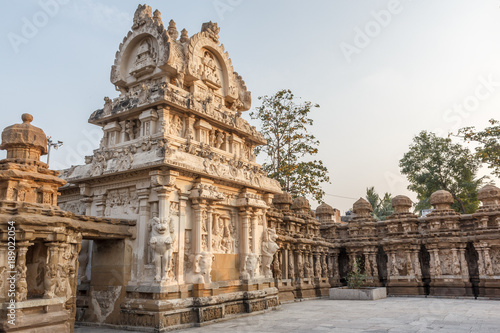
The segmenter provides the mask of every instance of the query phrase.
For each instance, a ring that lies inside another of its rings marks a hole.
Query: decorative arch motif
[[[137,59],[138,63],[137,69],[132,69],[130,74],[138,79],[149,74],[153,74],[157,69],[164,70],[169,58],[170,45],[167,31],[164,27],[160,17],[159,12],[155,11],[155,17],[151,13],[151,8],[148,6],[139,6],[134,17],[134,22],[132,29],[122,41],[116,54],[114,64],[111,70],[111,82],[116,86],[120,88],[127,88],[132,82],[127,79],[126,72],[127,68],[122,68],[129,66],[129,59],[135,49],[139,47],[138,51],[143,59]],[[141,60],[143,61],[141,66]]]
[[[199,71],[200,67],[203,65],[200,60],[204,50],[208,50],[215,56],[221,65],[223,73],[224,90],[222,92],[225,100],[231,103],[236,103],[236,109],[240,111],[248,110],[250,106],[249,92],[246,91],[246,86],[239,76],[234,71],[231,60],[223,45],[218,43],[218,36],[214,35],[213,30],[206,30],[198,33],[191,37],[188,45],[186,57],[187,63],[186,70],[188,75],[194,80],[203,79]],[[249,97],[242,100],[241,96]]]

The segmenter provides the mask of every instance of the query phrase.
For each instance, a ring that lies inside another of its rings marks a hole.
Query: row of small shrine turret
[[[351,221],[346,223],[336,222],[334,209],[324,203],[313,212],[307,200],[303,198],[292,199],[289,194],[276,195],[273,201],[273,209],[267,213],[268,225],[276,229],[280,248],[273,263],[275,277],[284,283],[282,291],[293,290],[294,295],[314,289],[317,295],[321,294],[322,284],[339,285],[357,262],[367,276],[367,285],[387,285],[390,294],[421,295],[500,297],[498,278],[500,277],[500,188],[488,184],[477,193],[482,205],[474,214],[461,215],[450,208],[454,201],[450,193],[443,190],[433,193],[430,200],[435,209],[423,218],[411,212],[412,202],[407,196],[397,196],[391,201],[395,212],[384,221],[377,221],[372,215],[372,208],[369,202],[361,198],[353,206],[354,215]],[[316,278],[313,283],[306,278]]]

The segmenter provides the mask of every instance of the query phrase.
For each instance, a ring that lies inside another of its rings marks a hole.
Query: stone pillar
[[[139,282],[143,280],[144,267],[147,262],[148,248],[148,225],[150,218],[150,209],[148,199],[149,201],[150,189],[138,189],[137,192],[139,204],[139,216],[137,222],[137,230],[136,245],[133,251],[133,266],[131,274],[131,282]]]
[[[126,131],[125,133],[126,127],[126,121],[121,121],[119,122],[120,130],[120,137],[119,142],[125,142],[126,140]],[[108,145],[109,147],[109,143],[108,141]]]
[[[452,253],[452,271],[453,275],[458,276],[462,275],[461,270],[461,264],[459,259],[458,252],[457,248],[454,247],[451,249]]]
[[[245,207],[241,207],[239,215],[241,223],[240,234],[241,235],[240,240],[241,261],[239,262],[245,263],[246,256],[249,254],[249,238],[250,236],[249,231],[250,215],[251,217],[250,209]],[[242,270],[244,265],[243,264],[241,268]]]
[[[328,270],[327,255],[326,253],[322,253],[321,258],[322,273],[321,277],[327,278],[329,277]]]
[[[27,284],[26,275],[27,270],[26,263],[26,255],[28,248],[31,244],[27,242],[23,242],[19,243],[16,243],[17,248],[16,269],[17,274],[16,279],[16,293],[15,297],[17,302],[27,301],[28,288]]]
[[[93,199],[92,197],[84,197],[82,200],[82,201],[85,205],[85,214],[86,216],[90,216],[92,215],[91,211]]]
[[[371,257],[370,253],[367,251],[364,252],[365,266],[365,273],[368,277],[372,277],[372,270],[370,261]]]
[[[96,216],[104,216],[104,214],[106,203],[106,196],[105,194],[103,195],[99,195],[94,197],[94,200],[96,204]]]
[[[170,193],[172,192],[172,188],[171,187],[163,186],[159,186],[155,188],[159,201],[158,200],[159,215],[159,219],[162,220],[168,218],[170,214],[170,205],[169,201]]]
[[[213,251],[212,246],[213,246],[212,241],[213,219],[214,215],[214,213],[213,215],[214,209],[211,207],[213,206],[208,206],[207,209],[208,218],[207,221],[207,250],[208,252],[212,252]]]
[[[288,277],[288,264],[289,260],[288,256],[289,256],[288,252],[289,250],[287,246],[284,246],[282,251],[281,252],[282,259],[281,260],[281,266],[282,274],[281,279],[287,279]]]
[[[405,249],[406,259],[407,276],[414,276],[415,274],[413,266],[412,254],[412,250],[410,249]]]
[[[158,117],[158,122],[159,126],[158,127],[154,133],[159,132],[168,132],[168,126],[171,125],[169,126],[173,125],[169,123],[170,108],[168,107],[158,107],[157,111]]]
[[[332,274],[334,279],[340,280],[340,276],[338,259],[339,251],[338,249],[333,249],[332,252]]]
[[[356,257],[356,252],[350,252],[348,253],[349,259],[349,270],[352,270],[354,268],[356,261],[357,255]]]
[[[196,200],[193,204],[194,217],[192,233],[192,245],[194,254],[200,254],[202,251],[202,224],[203,214],[206,209],[207,205],[205,200]]]
[[[254,208],[254,212],[251,218],[252,228],[252,236],[251,234],[252,240],[252,252],[256,254],[258,254],[257,242],[258,238],[257,234],[258,226],[258,219],[260,214],[258,210]]]
[[[295,252],[295,259],[296,257],[295,264],[295,272],[296,270],[295,278],[298,279],[303,279],[304,277],[304,271],[305,265],[304,261],[305,261],[302,254],[302,251],[298,249],[296,249]]]
[[[0,242],[0,286],[1,284],[0,293],[0,303],[6,301],[9,287],[9,282],[7,279],[8,275],[7,271],[11,271],[8,264],[8,242]]]
[[[179,255],[178,260],[178,264],[176,268],[176,274],[179,284],[184,284],[184,262],[185,246],[185,242],[186,222],[187,224],[186,215],[186,207],[188,199],[188,194],[184,193],[179,193],[179,215],[178,238],[178,251]]]
[[[435,248],[431,248],[433,249],[429,249],[429,251],[431,258],[430,267],[431,273],[434,277],[442,275],[441,265],[439,255],[439,249]]]
[[[412,252],[412,257],[413,267],[415,274],[416,278],[419,280],[421,279],[422,275],[420,264],[419,255],[419,250],[417,249],[413,249]]]
[[[479,274],[483,276],[492,276],[493,272],[491,260],[489,253],[489,246],[487,243],[483,242],[476,245],[475,243],[475,246],[479,255]]]
[[[459,247],[460,257],[460,263],[462,276],[465,281],[468,281],[469,279],[469,275],[468,264],[465,255],[466,248],[465,250],[466,245],[462,245]]]
[[[313,264],[314,270],[314,277],[319,278],[321,278],[322,274],[321,269],[321,264],[320,257],[318,253],[315,253],[314,256],[314,266]],[[311,254],[311,258],[313,257]]]
[[[292,280],[295,279],[295,259],[293,249],[290,247],[288,247],[287,252],[288,252],[287,269],[287,278]]]

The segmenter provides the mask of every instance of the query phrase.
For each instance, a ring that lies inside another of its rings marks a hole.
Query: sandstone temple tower
[[[204,23],[200,31],[190,37],[185,29],[179,33],[173,20],[165,27],[158,11],[144,5],[137,8],[131,30],[120,45],[111,72],[111,82],[121,94],[115,99],[105,98],[104,107],[90,115],[89,122],[103,128],[103,137],[99,148],[86,158],[86,164],[68,169],[63,176],[71,184],[61,189],[61,208],[93,216],[137,220],[137,237],[125,245],[125,264],[130,266],[130,276],[120,276],[119,281],[126,281],[126,289],[113,284],[108,274],[91,269],[82,270],[82,281],[90,281],[88,288],[88,311],[81,311],[82,320],[96,320],[105,323],[121,322],[133,326],[163,325],[154,315],[176,307],[176,301],[160,306],[157,300],[184,298],[195,295],[211,296],[231,291],[239,292],[272,286],[271,262],[277,249],[274,230],[267,228],[266,213],[272,202],[273,194],[281,192],[279,184],[265,176],[255,161],[254,148],[265,143],[262,135],[241,118],[241,113],[250,109],[251,97],[242,78],[234,70],[228,55],[219,39],[219,28],[215,22]],[[93,259],[100,254],[94,243],[84,245],[84,255]],[[128,310],[124,312],[109,305],[123,299]],[[191,314],[187,309],[179,324],[189,323]],[[225,311],[240,312],[241,302]],[[143,309],[148,316],[138,315],[137,309]],[[270,288],[270,294],[277,294],[277,289]],[[237,300],[243,296],[232,296]]]

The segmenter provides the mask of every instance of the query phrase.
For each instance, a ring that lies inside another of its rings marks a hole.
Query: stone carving
[[[307,278],[313,278],[314,276],[314,270],[312,261],[312,257],[305,256],[304,273],[304,277]]]
[[[290,249],[288,252],[288,279],[292,279],[295,277],[294,270],[294,258],[293,253]]]
[[[92,158],[92,163],[91,176],[98,176],[102,175],[104,171],[105,171],[107,166],[107,162],[102,153],[98,152],[96,152],[96,153],[93,159]]]
[[[174,229],[173,225],[173,221],[171,218],[167,220],[161,220],[157,217],[155,217],[150,221],[151,231],[151,236],[149,240],[149,244],[152,250],[153,258],[153,262],[155,266],[155,281],[159,282],[168,280],[168,272],[170,268],[173,249],[172,249]]]
[[[134,215],[138,213],[138,199],[136,191],[127,189],[108,190],[106,201],[106,206],[104,212],[104,216],[115,216],[130,215]]]
[[[134,158],[130,148],[126,147],[120,154],[117,160],[117,162],[116,167],[117,171],[122,171],[130,169],[134,160]]]
[[[279,247],[276,242],[277,237],[275,229],[268,229],[263,232],[262,249],[262,261],[263,275],[267,278],[271,278],[273,274],[270,267],[273,260],[274,254],[278,251]]]
[[[219,28],[217,23],[214,23],[210,21],[211,22],[205,23],[203,23],[201,31],[204,32],[206,32],[208,35],[214,42],[218,43],[219,37],[220,28]]]
[[[201,253],[194,256],[193,268],[192,283],[202,284],[203,283],[212,283],[211,276],[212,264],[214,260],[214,255],[209,252],[205,251]]]
[[[302,253],[299,252],[297,256],[297,265],[296,263],[297,270],[297,274],[298,278],[303,279],[304,277],[304,263]]]
[[[176,115],[171,115],[170,117],[170,121],[169,134],[174,134],[172,135],[180,136],[182,135],[182,131],[183,125],[182,121],[180,117]]]
[[[88,282],[87,269],[90,257],[89,254],[90,241],[88,240],[83,240],[81,244],[81,248],[80,252],[78,256],[78,260],[79,264],[77,278],[79,283],[84,283]]]
[[[254,279],[256,276],[256,271],[258,267],[259,263],[259,258],[257,254],[251,253],[245,257],[244,268],[244,270],[241,275],[241,278],[245,280]]]
[[[139,5],[134,15],[132,29],[137,29],[141,26],[147,23],[148,19],[152,19],[153,16],[152,13],[151,7],[150,7],[146,5]]]
[[[273,277],[277,279],[281,279],[282,277],[282,263],[281,256],[280,252],[277,252],[274,257],[273,264],[272,262],[273,268]]]

